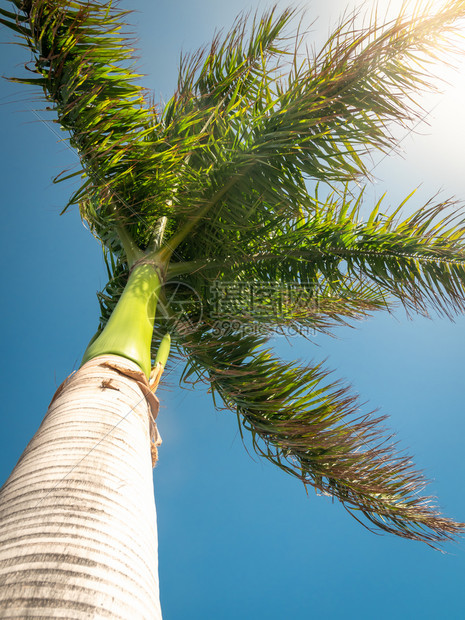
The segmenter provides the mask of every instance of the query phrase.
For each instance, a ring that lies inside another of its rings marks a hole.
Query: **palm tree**
[[[464,525],[441,515],[428,499],[417,495],[425,480],[382,434],[379,417],[361,413],[358,401],[342,383],[331,380],[322,365],[304,366],[279,360],[266,342],[279,330],[330,332],[336,326],[400,304],[409,312],[452,315],[465,309],[464,227],[453,201],[424,205],[411,216],[384,215],[378,203],[365,220],[361,219],[362,193],[354,187],[369,176],[365,155],[374,149],[389,151],[394,145],[389,123],[411,121],[416,109],[407,95],[429,84],[425,64],[441,45],[447,49],[465,12],[463,1],[448,1],[437,16],[426,12],[357,30],[353,18],[340,25],[318,55],[300,56],[299,37],[290,40],[285,33],[296,12],[273,10],[258,19],[239,18],[229,33],[216,36],[210,47],[182,59],[177,92],[161,112],[148,103],[131,67],[131,52],[121,31],[124,15],[103,4],[62,0],[16,0],[17,13],[1,10],[1,21],[21,35],[34,54],[37,77],[18,80],[41,86],[81,159],[83,183],[70,199],[101,243],[110,279],[100,295],[100,325],[86,352],[81,369],[60,386],[39,429],[1,491],[2,609],[23,617],[33,617],[37,608],[51,618],[72,612],[76,617],[160,618],[156,550],[156,526],[151,469],[160,440],[155,422],[158,406],[154,392],[169,353],[170,338],[186,363],[184,377],[205,382],[238,417],[240,428],[249,430],[255,451],[302,482],[339,499],[356,518],[399,536],[437,544],[461,532]],[[317,183],[332,186],[326,193]]]

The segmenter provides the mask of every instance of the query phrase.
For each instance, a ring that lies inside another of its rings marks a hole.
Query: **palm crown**
[[[465,308],[464,222],[451,202],[424,205],[412,215],[402,218],[400,209],[386,216],[378,203],[367,218],[361,219],[362,192],[349,183],[370,176],[363,156],[373,149],[388,151],[395,145],[388,123],[412,120],[416,110],[408,94],[429,84],[426,64],[439,47],[449,48],[465,10],[463,1],[448,1],[439,15],[418,12],[410,18],[403,14],[383,28],[374,23],[358,31],[353,18],[340,25],[320,52],[309,56],[300,54],[301,37],[289,38],[285,30],[296,17],[295,11],[274,9],[262,17],[239,18],[230,32],[216,36],[210,46],[182,59],[177,91],[162,110],[148,103],[131,67],[131,50],[121,30],[125,15],[99,3],[33,0],[15,1],[19,14],[1,10],[2,22],[18,32],[33,51],[38,78],[20,80],[41,86],[80,155],[84,183],[71,199],[102,244],[110,277],[99,297],[101,306],[100,334],[120,297],[133,263],[150,259],[160,265],[164,286],[155,320],[152,358],[166,329],[187,361],[184,378],[205,380],[251,434],[254,447],[263,456],[313,487],[338,498],[355,517],[362,516],[383,530],[432,543],[459,533],[463,525],[440,515],[428,499],[417,496],[425,482],[405,454],[398,454],[382,434],[381,419],[361,412],[357,398],[321,366],[281,362],[267,346],[267,338],[285,325],[300,332],[323,331],[400,303],[409,312],[427,313],[432,309],[449,317]],[[260,288],[259,303],[246,303],[253,288]],[[318,183],[331,184],[331,192],[319,190]],[[244,334],[244,325],[261,327]]]

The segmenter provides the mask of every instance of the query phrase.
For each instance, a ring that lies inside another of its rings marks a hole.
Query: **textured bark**
[[[132,372],[141,370],[134,363],[117,356],[101,356],[88,362],[72,376],[53,401],[38,431],[27,447],[0,493],[0,618],[44,618],[135,620],[156,620],[161,618],[159,597],[156,517],[153,488],[150,437],[150,409],[140,385],[133,379],[101,363],[114,362]]]

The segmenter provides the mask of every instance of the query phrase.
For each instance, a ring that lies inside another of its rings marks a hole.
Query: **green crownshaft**
[[[150,351],[156,307],[160,288],[160,279],[157,271],[152,264],[143,263],[136,265],[133,269],[123,292],[107,324],[102,332],[88,347],[83,357],[82,364],[100,355],[112,354],[124,357],[137,363],[148,378],[151,370],[151,358]]]

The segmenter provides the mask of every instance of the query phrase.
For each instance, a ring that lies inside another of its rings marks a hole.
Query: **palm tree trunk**
[[[39,429],[27,447],[0,493],[0,618],[107,618],[113,620],[161,620],[159,597],[156,515],[153,490],[150,427],[150,406],[141,385],[127,374],[143,374],[137,365],[124,358],[108,355],[90,360],[68,379],[62,391],[57,392]]]

